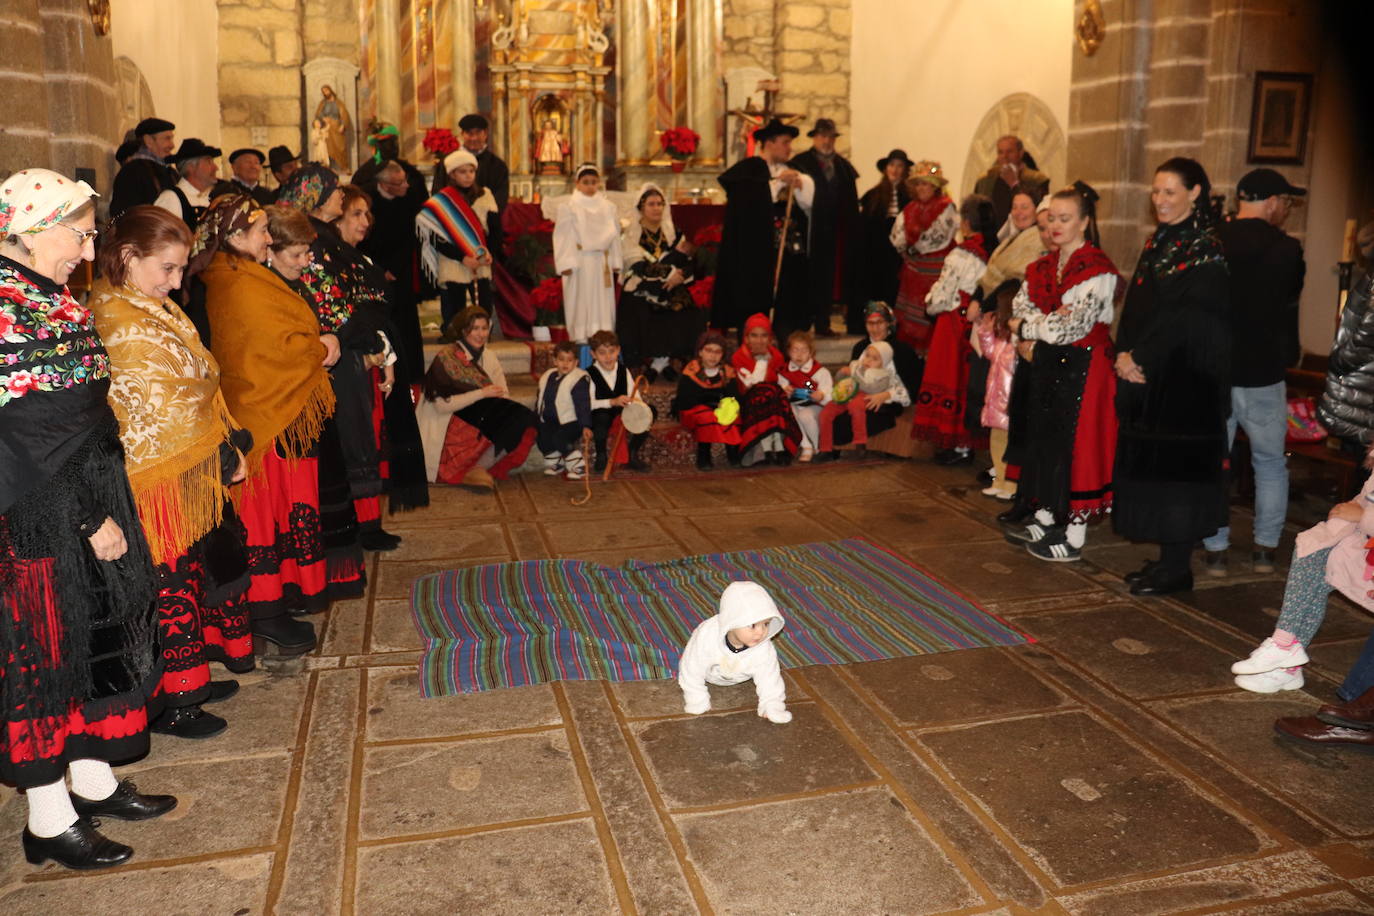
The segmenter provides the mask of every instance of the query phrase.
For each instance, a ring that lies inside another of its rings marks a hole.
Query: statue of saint
[[[325,133],[324,137],[328,158],[319,160],[324,164],[341,171],[347,171],[352,167],[348,154],[348,136],[351,124],[347,110],[330,85],[325,85],[320,88],[322,97],[317,106],[313,120],[322,122]],[[312,123],[312,157],[315,153],[313,137],[314,127]]]
[[[565,174],[565,159],[569,152],[569,145],[558,130],[553,119],[544,119],[537,141],[535,157],[540,175]]]

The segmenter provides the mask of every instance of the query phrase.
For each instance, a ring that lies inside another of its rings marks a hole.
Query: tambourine
[[[653,421],[652,411],[648,404],[642,401],[630,401],[623,409],[621,416],[621,421],[627,433],[635,435],[650,431]]]

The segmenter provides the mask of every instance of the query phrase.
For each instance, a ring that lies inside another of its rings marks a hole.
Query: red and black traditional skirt
[[[274,446],[265,455],[262,472],[244,484],[238,503],[238,513],[246,531],[250,582],[243,606],[254,620],[275,617],[292,610],[321,610],[328,604],[325,552],[321,537],[320,494],[318,459],[312,456],[291,462],[277,454]]]
[[[898,292],[893,314],[897,322],[896,339],[911,345],[919,355],[925,355],[931,345],[932,323],[926,312],[926,296],[941,274],[946,256],[954,246],[950,246],[928,255],[904,259],[900,271]]]
[[[966,404],[969,375],[970,334],[971,324],[957,310],[938,314],[935,322],[921,388],[916,401],[912,437],[931,442],[936,448],[981,447],[986,446],[986,437],[975,440],[966,423]]]
[[[748,389],[740,398],[740,416],[737,422],[741,450],[746,452],[770,435],[780,432],[785,448],[794,455],[798,450],[802,435],[786,395],[775,382],[759,382]]]
[[[681,426],[691,434],[696,442],[705,444],[718,443],[733,445],[740,445],[740,424],[736,422],[728,426],[722,426],[717,419],[713,408],[703,403],[680,411],[679,420]]]
[[[537,435],[535,414],[531,409],[513,400],[505,398],[485,398],[456,412],[450,420],[435,482],[458,485],[489,448],[494,448],[498,457],[488,470],[494,479],[506,479],[511,471],[524,463]]]

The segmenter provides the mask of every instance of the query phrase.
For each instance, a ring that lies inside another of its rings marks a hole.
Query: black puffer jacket
[[[1374,312],[1371,308],[1371,300],[1374,296],[1374,271],[1370,271],[1352,291],[1347,301],[1330,355],[1325,390],[1318,408],[1320,420],[1331,433],[1349,441],[1367,445],[1374,441]]]

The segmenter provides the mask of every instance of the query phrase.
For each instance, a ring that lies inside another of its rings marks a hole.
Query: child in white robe
[[[684,709],[689,714],[701,714],[712,708],[707,683],[728,687],[753,678],[758,698],[757,714],[777,724],[789,723],[793,715],[785,708],[785,688],[772,638],[784,627],[784,621],[775,603],[763,587],[754,582],[736,581],[727,586],[721,597],[718,614],[704,621],[693,632],[681,658],[678,681],[684,695]]]
[[[564,318],[569,336],[576,343],[585,344],[590,336],[600,330],[612,330],[615,326],[615,297],[614,274],[623,265],[617,207],[600,193],[600,175],[595,165],[583,164],[576,172],[574,194],[556,211],[553,237],[555,268],[562,277]]]

